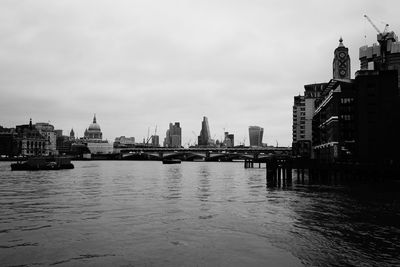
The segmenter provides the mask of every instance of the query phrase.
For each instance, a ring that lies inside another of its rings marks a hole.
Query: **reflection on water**
[[[198,177],[198,185],[197,196],[200,201],[202,201],[207,202],[211,192],[210,189],[210,174],[209,172],[208,165],[201,165],[199,166]]]
[[[0,162],[0,266],[110,266],[190,266],[194,265],[205,266],[302,266],[400,266],[400,206],[399,185],[385,186],[350,185],[338,186],[326,185],[320,186],[294,183],[284,188],[266,188],[265,169],[244,169],[242,165],[233,163],[185,162],[179,165],[163,165],[159,162],[106,161],[92,162],[75,162],[75,169],[55,172],[11,172],[8,163]]]
[[[166,181],[166,186],[165,186],[167,190],[165,198],[168,199],[179,199],[181,198],[182,180],[182,174],[180,166],[174,165],[167,165],[166,168],[164,178]]]

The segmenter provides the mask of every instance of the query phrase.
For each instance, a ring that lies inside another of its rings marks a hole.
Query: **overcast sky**
[[[117,1],[10,0],[0,0],[0,125],[7,127],[28,123],[30,117],[35,122],[50,122],[67,135],[72,127],[78,136],[82,136],[96,112],[104,137],[111,141],[119,135],[134,136],[138,142],[146,137],[150,126],[150,135],[154,133],[155,125],[161,141],[170,122],[181,122],[183,145],[195,142],[200,131],[203,115],[208,117],[211,135],[218,139],[222,138],[224,129],[235,134],[235,145],[248,140],[248,125],[264,126],[264,143],[291,146],[293,96],[303,92],[304,84],[329,81],[332,77],[333,52],[341,35],[351,55],[352,77],[359,67],[358,50],[361,45],[376,43],[376,32],[362,15],[368,14],[380,29],[384,28],[383,22],[389,23],[392,30],[400,34],[400,0],[305,1],[225,0],[177,1],[173,0]]]

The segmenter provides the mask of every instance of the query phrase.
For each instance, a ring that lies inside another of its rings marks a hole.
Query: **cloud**
[[[208,116],[212,133],[218,137],[224,128],[236,134],[238,141],[249,135],[247,126],[257,124],[265,128],[265,141],[289,145],[291,141],[291,111],[293,96],[303,91],[304,84],[327,81],[331,78],[333,53],[342,35],[351,53],[353,74],[358,68],[358,48],[365,43],[374,42],[375,32],[362,16],[365,12],[372,17],[387,20],[394,31],[399,28],[396,11],[400,4],[391,0],[379,1],[298,1],[178,1],[104,1],[52,1],[48,0],[6,1],[0,2],[0,124],[10,127],[27,122],[31,116],[36,121],[51,121],[56,127],[69,131],[72,126],[78,135],[82,135],[96,113],[104,134],[110,140],[120,135],[135,136],[138,140],[147,135],[148,128],[157,125],[161,141],[170,122],[181,121],[184,143],[194,139],[193,131],[199,133],[203,116]]]

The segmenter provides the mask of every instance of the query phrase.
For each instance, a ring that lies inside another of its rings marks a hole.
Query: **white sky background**
[[[168,0],[150,1],[107,1],[1,0],[0,8],[0,125],[7,127],[28,123],[30,117],[35,122],[50,122],[58,129],[63,129],[67,135],[72,127],[80,138],[96,112],[104,137],[111,141],[119,135],[134,136],[139,142],[158,125],[157,133],[162,141],[169,123],[179,121],[182,127],[183,145],[197,141],[203,116],[208,116],[211,134],[218,140],[222,137],[224,128],[235,135],[235,145],[248,138],[248,125],[264,126],[264,143],[289,147],[292,139],[292,114],[293,96],[303,92],[305,84],[328,81],[332,76],[333,51],[338,45],[338,39],[342,36],[345,44],[350,50],[352,74],[359,68],[358,50],[361,45],[376,43],[376,32],[362,16],[367,13],[380,29],[384,28],[383,20],[390,24],[390,29],[400,35],[399,0],[306,1],[228,0],[174,1]]]

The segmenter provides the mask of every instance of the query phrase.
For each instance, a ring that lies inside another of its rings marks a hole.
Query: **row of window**
[[[353,103],[354,99],[352,98],[341,98],[341,104],[346,104]]]
[[[39,147],[37,146],[42,147],[40,146],[44,147],[45,145],[44,143],[35,141],[27,141],[27,147]]]
[[[340,117],[341,119],[346,121],[353,120],[353,115],[340,115]]]

